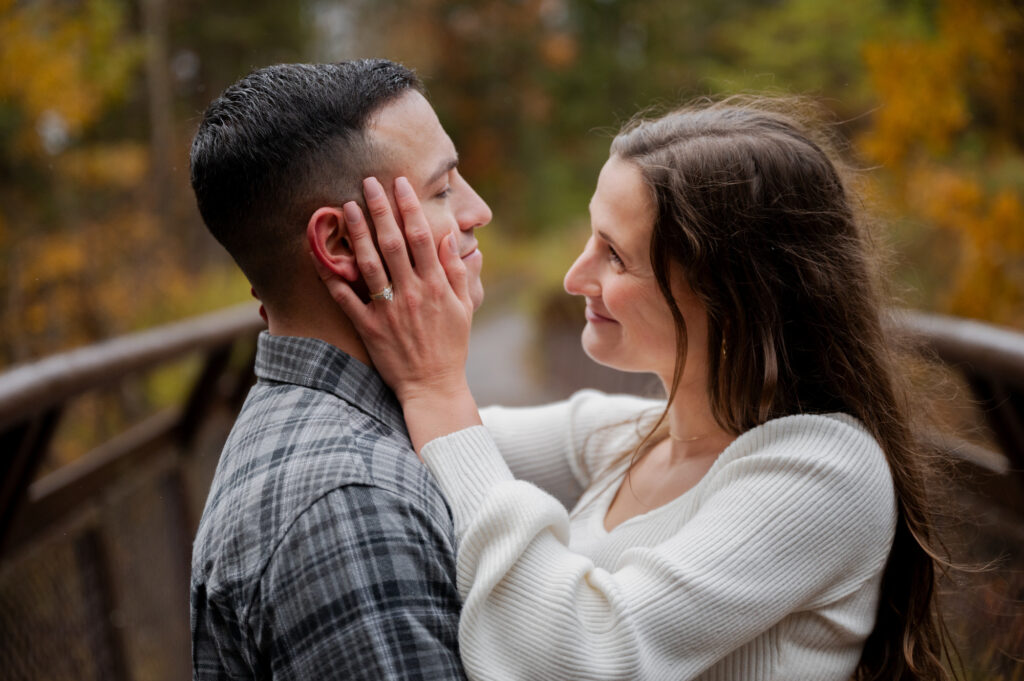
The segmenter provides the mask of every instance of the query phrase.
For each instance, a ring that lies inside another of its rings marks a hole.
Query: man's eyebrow
[[[430,186],[439,180],[457,166],[459,161],[457,155],[442,162],[439,167],[428,179],[425,183],[425,186]]]

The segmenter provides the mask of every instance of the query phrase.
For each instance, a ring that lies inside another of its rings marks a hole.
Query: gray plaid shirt
[[[227,679],[464,679],[456,643],[460,602],[455,585],[454,538],[450,513],[435,482],[411,449],[398,401],[374,371],[329,344],[315,339],[272,336],[265,332],[259,337],[256,367],[257,379],[224,446],[193,548],[191,594],[193,678],[200,681]]]

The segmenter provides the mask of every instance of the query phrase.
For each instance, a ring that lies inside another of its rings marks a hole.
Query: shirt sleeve
[[[565,509],[534,486],[512,479],[483,427],[468,429],[427,444],[422,454],[452,505],[459,542],[458,581],[465,602],[460,633],[464,665],[472,679],[692,679],[790,614],[843,598],[881,573],[891,543],[895,514],[891,480],[882,451],[864,431],[823,418],[812,428],[796,428],[773,439],[768,430],[748,435],[745,456],[724,461],[711,482],[696,491],[699,510],[664,540],[626,550],[613,570],[598,568],[589,558],[569,550],[569,522]],[[870,627],[870,612],[850,626]]]
[[[643,416],[656,415],[664,408],[664,401],[649,400],[627,395],[608,395],[592,390],[582,390],[565,400],[542,406],[512,408],[497,406],[481,409],[481,417],[495,445],[515,478],[533,483],[556,498],[567,508],[571,508],[607,461],[600,455],[607,452],[622,453],[640,438],[635,437]],[[626,429],[626,438],[621,437],[623,429],[616,431],[621,443],[610,447],[607,438],[611,434],[602,432],[612,419],[613,426],[623,422],[634,422],[637,427]]]
[[[454,580],[454,553],[451,539],[437,521],[409,501],[378,487],[352,485],[334,490],[315,503],[296,520],[276,549],[264,573],[247,619],[261,660],[265,660],[274,680],[338,679],[401,680],[465,679],[458,653],[457,631],[460,604]]]
[[[190,609],[192,640],[192,681],[228,681],[252,676],[250,665],[238,643],[243,639],[238,619],[234,614],[235,610],[224,605],[229,600],[207,592],[206,585],[194,582],[191,586]]]

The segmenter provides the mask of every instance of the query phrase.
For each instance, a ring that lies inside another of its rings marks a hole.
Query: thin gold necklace
[[[706,438],[709,435],[701,435],[688,438],[682,438],[675,435],[669,432],[669,437],[673,440],[681,442],[691,442]]]

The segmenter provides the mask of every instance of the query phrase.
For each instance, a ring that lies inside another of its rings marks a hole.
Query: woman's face
[[[649,246],[656,214],[655,201],[637,166],[613,155],[602,168],[590,206],[592,234],[583,251],[566,274],[564,284],[567,293],[586,297],[586,326],[582,335],[582,345],[587,354],[598,363],[624,371],[656,373],[669,386],[675,367],[675,328],[669,308],[661,294],[650,263]],[[707,320],[705,311],[678,271],[673,282],[674,298],[684,317],[687,329],[688,351],[683,383],[698,383],[702,388],[706,369]]]

